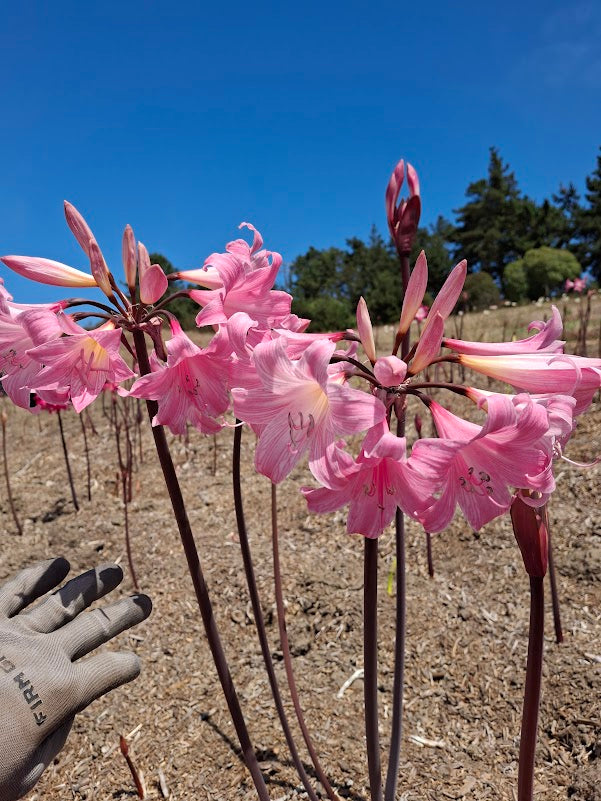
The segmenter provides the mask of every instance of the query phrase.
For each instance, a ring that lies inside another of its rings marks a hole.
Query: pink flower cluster
[[[429,309],[422,304],[428,281],[427,258],[422,251],[411,273],[400,315],[396,347],[416,320],[421,321],[419,338],[405,357],[377,355],[367,306],[361,298],[357,312],[357,333],[306,334],[309,321],[291,314],[291,295],[273,288],[282,257],[263,248],[261,236],[251,224],[242,224],[254,234],[251,246],[241,238],[228,244],[224,253],[212,254],[201,268],[177,273],[174,277],[199,286],[188,293],[200,306],[196,322],[212,335],[204,347],[192,341],[169,310],[168,280],[127,226],[123,239],[123,264],[129,297],[118,287],[86,222],[71,204],[65,206],[67,221],[90,262],[90,273],[49,260],[17,256],[3,257],[4,265],[34,280],[62,286],[98,286],[111,304],[72,300],[44,306],[18,305],[0,284],[0,371],[4,388],[15,403],[28,409],[32,391],[46,404],[71,403],[78,413],[93,401],[106,385],[119,385],[119,392],[158,403],[153,425],[164,425],[180,435],[190,425],[207,434],[234,423],[230,413],[253,428],[258,438],[255,459],[256,469],[276,483],[286,478],[305,456],[319,486],[302,488],[311,511],[327,512],[349,505],[347,530],[376,538],[400,509],[433,533],[447,527],[458,505],[474,529],[508,511],[517,491],[530,506],[542,506],[554,488],[553,460],[561,456],[578,416],[588,407],[601,382],[601,360],[563,355],[562,321],[556,308],[548,321],[531,323],[532,336],[516,342],[483,343],[444,338],[444,327],[461,294],[467,270],[465,261],[456,266]],[[390,228],[400,253],[406,251],[406,237],[419,216],[419,187],[414,169],[408,166],[410,199],[396,206],[405,171],[401,164],[394,172],[386,197]],[[429,366],[446,360],[515,387],[514,394],[486,391],[470,386],[432,384],[426,378]],[[390,432],[391,415],[404,416],[410,394],[424,404],[438,436],[418,439],[412,446]],[[460,418],[428,393],[447,389],[470,400],[486,416],[482,425]],[[125,387],[139,369],[130,337],[142,333],[154,343],[149,372]],[[94,329],[83,328],[79,321],[96,317],[103,322]],[[123,358],[124,347],[135,357],[130,367]],[[359,358],[360,342],[368,361]],[[354,386],[363,379],[367,392]],[[86,302],[86,311],[70,311]]]

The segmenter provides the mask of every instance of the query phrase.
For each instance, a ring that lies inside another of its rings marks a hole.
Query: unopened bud
[[[113,290],[111,286],[109,271],[99,247],[95,240],[92,237],[89,241],[88,250],[90,261],[92,274],[97,284],[108,298],[113,298]]]
[[[366,302],[362,296],[358,302],[356,314],[358,333],[365,352],[373,366],[376,361],[376,351],[371,320]]]
[[[548,561],[548,527],[546,506],[537,508],[525,501],[529,498],[533,499],[533,493],[523,489],[521,494],[516,495],[511,505],[510,512],[515,537],[519,546],[526,571],[531,577],[544,577],[547,571]]]
[[[130,225],[126,225],[123,236],[122,243],[122,258],[127,286],[132,296],[135,292],[137,264],[135,239],[133,230]]]

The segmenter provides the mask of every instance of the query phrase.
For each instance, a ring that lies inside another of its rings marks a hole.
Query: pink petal
[[[154,304],[164,295],[168,287],[168,281],[160,265],[154,264],[144,271],[144,276],[140,271],[140,299],[143,304]]]

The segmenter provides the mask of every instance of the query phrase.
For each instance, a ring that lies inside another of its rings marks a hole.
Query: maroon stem
[[[159,426],[152,426],[153,437],[177,524],[209,645],[228,707],[240,744],[245,763],[251,774],[260,801],[269,801],[269,796],[248,731],[229,669],[214,616],[211,602],[177,476],[163,427]],[[133,334],[141,375],[148,375],[151,370],[143,331],[135,330]],[[158,410],[156,401],[145,401],[151,422]]]
[[[552,545],[551,530],[548,521],[548,512],[547,515],[547,528],[548,550],[548,570],[550,583],[552,602],[553,617],[556,642],[558,644],[562,643],[564,639],[562,629],[559,598],[557,586],[554,556]]]
[[[394,668],[391,733],[385,790],[385,801],[394,801],[398,782],[402,736],[403,701],[406,633],[406,571],[404,515],[398,507],[395,514],[396,581],[396,595],[394,659]],[[405,254],[400,257],[401,267],[401,276],[404,292],[406,291],[410,275],[409,254]],[[405,360],[410,350],[410,335],[409,330],[401,341],[401,358]],[[397,436],[402,437],[405,433],[405,412],[397,420]]]
[[[117,411],[117,402],[113,400],[115,404],[115,435],[120,474],[122,497],[124,508],[124,523],[126,550],[129,568],[134,588],[138,592],[139,586],[132,553],[130,534],[128,509],[130,498],[129,491],[129,482],[131,474],[131,450],[129,446],[129,440],[127,436],[127,421],[124,416],[124,422],[126,434],[126,455],[125,460],[123,457],[121,443],[121,432],[122,424],[118,422]]]
[[[91,468],[86,427],[83,414],[81,412],[79,416],[84,442],[84,449],[86,461],[87,479],[87,491],[88,501],[92,501],[91,486]]]
[[[2,430],[2,445],[4,469],[9,504],[18,534],[22,537],[23,531],[15,506],[11,488],[7,455],[6,442],[6,425],[5,412],[0,413],[0,418]]]
[[[426,531],[427,560],[428,568],[428,573],[431,579],[434,577],[433,556],[432,551],[432,538],[430,533]]]
[[[255,624],[263,658],[277,712],[295,767],[311,801],[318,801],[302,763],[286,716],[271,656],[262,609],[258,592],[244,514],[241,484],[241,448],[242,426],[239,420],[234,435],[233,460],[233,486],[235,510],[240,544],[248,589],[254,616]]]
[[[276,485],[272,483],[272,541],[274,576],[274,585],[279,633],[287,681],[298,723],[315,769],[316,774],[327,794],[332,801],[339,801],[339,798],[331,786],[320,763],[304,718],[304,714],[301,706],[295,678],[287,633],[279,553],[276,492]]]
[[[57,414],[59,425],[60,434],[64,456],[68,478],[69,483],[74,507],[76,511],[79,511],[79,506],[74,485],[68,452],[67,446],[65,438],[63,424],[60,410],[57,410]]]
[[[378,563],[378,539],[365,537],[364,574],[364,689],[365,721],[367,756],[371,801],[382,801],[382,786],[378,719],[377,642],[377,585]]]
[[[544,619],[544,598],[543,577],[534,577],[530,576],[530,621],[528,650],[520,745],[518,775],[518,801],[532,801],[533,795],[535,757],[542,674]]]

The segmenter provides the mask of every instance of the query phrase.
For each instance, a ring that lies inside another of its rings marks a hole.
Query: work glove
[[[100,566],[73,579],[33,607],[28,606],[63,581],[69,570],[69,563],[62,557],[37,564],[20,572],[0,588],[0,801],[13,801],[27,793],[64,745],[76,714],[101,695],[135,678],[141,670],[137,656],[131,653],[105,651],[85,659],[80,659],[118,634],[148,617],[152,604],[147,596],[135,595],[82,614],[87,607],[119,585],[123,577],[122,568],[111,564]]]

